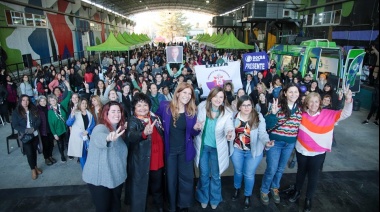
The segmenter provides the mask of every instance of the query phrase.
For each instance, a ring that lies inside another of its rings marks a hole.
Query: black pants
[[[61,155],[61,159],[62,158],[66,157],[64,155],[64,148],[65,150],[64,146],[65,146],[66,133],[63,133],[63,134],[59,136],[59,140],[57,142],[59,151]]]
[[[31,169],[35,169],[35,168],[37,165],[37,146],[39,141],[38,140],[38,136],[34,136],[33,139],[28,142],[23,144],[23,151],[24,153],[27,157],[28,163]]]
[[[149,176],[149,186],[150,192],[153,198],[153,202],[155,206],[159,208],[163,208],[163,168],[162,168],[155,171],[150,171]]]
[[[8,103],[6,102],[2,103],[4,104],[0,104],[0,113],[2,118],[5,123],[6,120],[6,122],[10,123],[9,115],[8,110]]]
[[[44,159],[48,159],[48,158],[52,157],[52,153],[54,145],[54,138],[52,134],[50,133],[48,133],[47,136],[42,136],[41,134],[41,138],[43,147],[43,151]]]
[[[296,190],[300,191],[301,190],[307,174],[308,178],[308,182],[306,196],[307,198],[312,199],[316,189],[319,176],[321,167],[324,162],[326,154],[326,153],[320,155],[312,156],[305,156],[301,154],[297,151],[296,154],[298,166],[296,177]]]
[[[176,149],[171,149],[166,162],[167,168],[167,176],[169,211],[176,211],[176,205],[180,208],[187,208],[192,206],[194,199],[194,173],[193,160],[189,161],[186,161],[185,150],[184,148],[180,148]]]
[[[106,212],[110,211],[115,212],[119,212],[121,209],[121,191],[122,193],[123,183],[118,186],[112,189],[102,186],[97,186],[90,184],[88,184],[88,185],[92,198],[94,204],[97,212]]]
[[[18,102],[8,102],[8,114],[10,114],[15,110],[17,103]]]
[[[378,106],[374,103],[372,102],[371,106],[370,111],[367,117],[367,120],[371,120],[370,119],[374,114],[376,111],[376,116],[375,120],[379,120],[379,106]]]

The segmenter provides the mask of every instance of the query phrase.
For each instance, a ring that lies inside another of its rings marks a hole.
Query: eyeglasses
[[[249,104],[245,105],[241,105],[241,107],[248,108],[252,107],[252,104]]]

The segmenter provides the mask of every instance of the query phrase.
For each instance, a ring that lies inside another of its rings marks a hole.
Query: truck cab
[[[312,40],[303,41],[300,45],[275,45],[270,50],[270,59],[275,60],[277,73],[279,76],[281,72],[290,71],[296,67],[303,77],[307,74],[311,73],[314,80],[317,80],[322,73],[327,77],[327,81],[333,85],[335,90],[342,88],[342,85],[348,85],[353,92],[360,92],[360,75],[362,64],[362,58],[365,54],[364,49],[353,49],[348,52],[347,57],[345,57],[343,48],[337,46],[335,42],[332,42],[326,39],[314,39]],[[356,70],[352,70],[351,66],[355,65]],[[351,63],[355,60],[355,64]]]

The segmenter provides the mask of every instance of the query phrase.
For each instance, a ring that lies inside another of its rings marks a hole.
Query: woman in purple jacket
[[[168,193],[169,211],[176,211],[176,205],[180,208],[181,211],[188,211],[188,208],[193,204],[193,185],[194,171],[193,162],[195,154],[195,150],[192,137],[198,135],[202,126],[202,123],[197,122],[196,112],[195,97],[193,87],[187,83],[180,83],[176,89],[172,101],[165,101],[161,102],[156,114],[160,116],[163,122],[164,132],[165,156],[167,179]]]

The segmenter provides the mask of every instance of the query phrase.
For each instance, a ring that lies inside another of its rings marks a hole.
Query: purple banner
[[[267,70],[268,68],[268,55],[265,53],[267,52],[253,52],[255,53],[251,53],[243,54],[243,70],[246,72],[252,71],[256,71]]]

